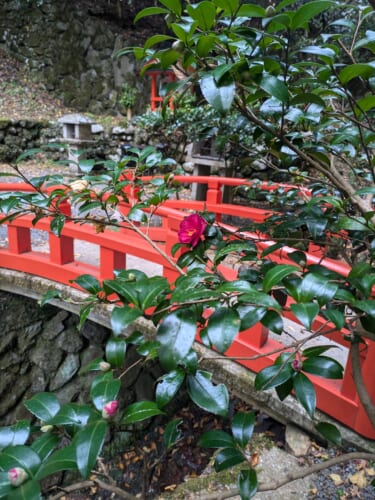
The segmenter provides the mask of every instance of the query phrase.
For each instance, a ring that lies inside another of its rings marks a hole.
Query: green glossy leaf
[[[98,456],[103,446],[108,427],[108,423],[103,420],[98,420],[88,424],[77,433],[72,443],[76,451],[76,460],[79,471],[81,475],[86,480],[94,467]]]
[[[245,448],[247,445],[253,433],[255,422],[255,416],[253,412],[243,413],[245,412],[241,412],[234,415],[232,422],[232,433],[235,440],[241,448]]]
[[[183,383],[185,378],[185,374],[183,370],[177,369],[163,375],[160,378],[156,387],[156,402],[159,408],[163,407],[171,401],[178,391]]]
[[[10,445],[23,445],[27,440],[30,434],[30,422],[26,420],[23,420],[12,426],[0,427],[0,450]]]
[[[218,472],[225,470],[245,461],[245,458],[240,451],[233,447],[225,448],[219,451],[215,458],[214,465],[215,471]]]
[[[302,371],[323,377],[333,379],[341,379],[343,376],[343,367],[335,360],[331,358],[323,356],[319,356],[315,357],[310,357],[303,361]]]
[[[321,435],[330,442],[338,446],[342,446],[342,439],[341,434],[338,428],[334,425],[330,423],[324,422],[319,422],[316,426],[316,428]]]
[[[311,330],[312,324],[319,312],[319,308],[318,304],[314,303],[303,303],[301,304],[291,304],[290,308],[295,316],[307,330]]]
[[[48,423],[52,425],[61,426],[72,425],[80,427],[86,425],[93,411],[91,405],[84,405],[76,403],[66,403],[60,410]]]
[[[314,357],[319,356],[328,350],[334,348],[340,348],[338,347],[333,344],[331,345],[320,345],[309,347],[303,350],[303,357]]]
[[[299,28],[303,28],[306,24],[310,20],[322,12],[335,5],[335,2],[326,0],[316,0],[303,5],[295,12],[292,18],[291,27],[293,31]]]
[[[152,16],[160,14],[168,14],[168,10],[166,8],[158,7],[149,7],[140,11],[135,17],[133,22],[135,23],[139,21],[141,19],[148,16]]]
[[[4,470],[8,470],[14,467],[19,467],[24,469],[29,475],[33,475],[36,471],[40,465],[41,461],[40,457],[34,450],[27,446],[21,445],[15,446],[10,446],[4,449],[0,454],[0,469]]]
[[[266,293],[255,291],[251,291],[245,293],[238,297],[239,302],[243,303],[246,302],[252,305],[257,306],[261,306],[265,308],[270,308],[281,312],[282,310],[280,305],[277,300],[276,300],[271,296]]]
[[[35,476],[36,479],[40,480],[57,472],[69,470],[78,470],[76,462],[76,447],[71,445],[60,449],[55,452],[46,459],[42,464]]]
[[[373,65],[362,63],[351,64],[347,65],[340,71],[339,76],[341,83],[346,84],[354,78],[361,77],[367,80],[369,78],[375,75],[375,68]]]
[[[254,497],[257,491],[258,487],[257,472],[253,469],[244,469],[246,470],[241,470],[238,476],[238,489],[240,494],[241,500],[248,500]]]
[[[175,445],[182,435],[182,431],[179,429],[179,425],[184,421],[182,419],[178,418],[179,419],[174,419],[170,421],[169,421],[164,430],[163,439],[163,443],[167,450],[168,449]]]
[[[30,479],[17,488],[12,488],[12,489],[7,496],[7,500],[42,500],[42,495],[41,490],[39,482],[34,479]]]
[[[266,308],[261,307],[247,306],[240,306],[237,310],[240,316],[241,320],[241,331],[247,330],[259,322],[264,317],[267,312]]]
[[[200,87],[203,95],[209,104],[216,110],[222,113],[227,112],[231,108],[235,93],[235,86],[234,82],[222,86],[218,86],[213,76],[207,75],[200,80]]]
[[[125,410],[122,422],[123,424],[128,425],[143,421],[157,415],[161,415],[165,413],[161,410],[155,402],[149,401],[140,401],[142,402],[137,402],[130,405]]]
[[[98,411],[102,411],[104,406],[108,403],[112,401],[116,400],[121,384],[120,380],[105,380],[96,384],[91,387],[90,395],[94,405]]]
[[[313,385],[310,381],[303,373],[299,372],[293,378],[293,386],[296,397],[298,400],[306,410],[310,417],[313,418],[316,406],[316,395],[315,390]]]
[[[46,423],[55,416],[60,409],[61,405],[57,397],[53,394],[45,392],[37,394],[30,399],[25,401],[24,404],[25,407],[42,422]]]
[[[178,310],[167,315],[159,326],[157,333],[157,339],[160,343],[159,356],[160,362],[164,369],[168,371],[175,369],[178,365],[182,363],[184,359],[188,354],[193,344],[196,334],[197,327],[194,317],[189,310]]]
[[[312,273],[308,273],[303,279],[299,287],[299,301],[304,302],[310,302],[315,296],[320,307],[328,303],[334,297],[336,293],[338,288],[338,284],[328,281],[326,277]]]
[[[112,367],[118,368],[123,366],[125,360],[125,356],[127,348],[127,343],[125,339],[121,338],[114,337],[110,337],[107,341],[105,348],[106,356],[107,361],[111,364]]]
[[[236,310],[226,307],[220,307],[215,310],[208,320],[207,330],[207,334],[210,341],[216,348],[219,352],[223,353],[230,347],[240,330],[241,321]]]
[[[8,498],[8,493],[14,489],[11,485],[8,478],[8,472],[0,472],[0,498]]]
[[[264,8],[258,5],[252,4],[248,3],[250,4],[247,4],[241,5],[238,11],[237,16],[240,17],[245,17],[252,18],[257,17],[262,18],[266,16],[266,12]]]
[[[100,290],[101,292],[101,286],[99,282],[94,276],[87,274],[78,277],[71,281],[73,282],[80,286],[83,290],[85,290],[91,294],[96,295]]]
[[[216,9],[212,2],[208,1],[202,1],[196,4],[187,5],[187,11],[192,18],[197,21],[198,27],[202,29],[203,31],[207,31],[211,29],[215,21],[216,13]]]
[[[343,329],[346,323],[345,314],[342,312],[338,310],[332,309],[326,309],[322,311],[322,315],[327,319],[333,323],[335,327],[339,330]]]
[[[301,270],[295,266],[291,265],[278,265],[268,270],[265,276],[262,284],[264,292],[268,293],[275,285],[277,285],[287,276],[294,273],[297,273]]]
[[[263,90],[276,99],[283,103],[288,104],[289,100],[289,94],[288,89],[284,82],[276,77],[272,75],[264,73],[260,82],[259,85]]]
[[[219,448],[234,447],[235,443],[232,437],[227,432],[220,430],[210,430],[212,431],[205,432],[198,441],[198,445],[203,447],[210,448]]]
[[[262,370],[257,374],[254,382],[256,390],[266,390],[283,384],[291,378],[293,373],[289,363],[288,363],[283,366],[276,364],[267,367]]]
[[[31,447],[38,455],[42,462],[50,455],[60,442],[60,437],[56,434],[49,432],[37,438],[32,442]]]
[[[272,332],[280,335],[282,334],[284,330],[284,326],[283,317],[275,311],[269,310],[264,316],[261,320],[262,325]]]
[[[111,327],[114,335],[118,336],[119,335],[126,330],[127,327],[129,326],[140,317],[142,316],[142,311],[136,307],[131,307],[127,305],[121,306],[115,306],[112,311],[111,316]]]
[[[226,416],[228,411],[229,397],[228,390],[224,384],[214,385],[211,380],[211,374],[202,370],[198,370],[194,375],[188,375],[187,380],[187,390],[190,397],[194,403],[205,410],[217,415]]]

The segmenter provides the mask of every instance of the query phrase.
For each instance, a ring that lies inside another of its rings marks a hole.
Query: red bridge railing
[[[71,286],[71,280],[82,274],[88,273],[100,279],[112,279],[114,270],[127,267],[128,256],[136,256],[161,267],[163,275],[173,282],[179,274],[171,263],[158,252],[158,247],[170,255],[173,245],[178,241],[177,232],[187,210],[205,210],[216,213],[219,221],[225,214],[258,221],[264,220],[269,211],[221,202],[223,187],[244,185],[244,180],[216,177],[191,177],[177,176],[173,179],[183,184],[200,183],[208,184],[206,200],[202,201],[170,199],[154,212],[161,220],[161,226],[148,228],[148,236],[152,239],[152,244],[133,231],[123,228],[118,231],[107,230],[98,234],[92,226],[75,224],[67,221],[59,238],[50,231],[50,220],[40,219],[36,225],[32,225],[32,216],[22,216],[7,225],[7,240],[0,248],[0,267],[29,273]],[[351,363],[347,360],[343,380],[329,380],[316,376],[310,376],[317,393],[317,407],[324,412],[367,438],[375,439],[375,432],[358,398],[353,381]],[[280,340],[276,340],[260,323],[239,334],[226,354],[230,357],[241,358],[237,361],[256,373],[274,361],[277,356],[275,352],[283,346]],[[375,385],[372,381],[375,362],[375,342],[366,339],[361,352],[361,362],[363,375],[370,397],[375,403]],[[312,246],[306,255],[308,264],[318,263],[345,276],[351,269],[343,263],[322,257],[320,249]],[[322,319],[317,319],[313,328],[322,328],[322,333],[346,350],[350,350],[350,344],[345,338],[345,331],[339,331]],[[84,242],[98,249],[98,265],[87,262],[84,255],[77,259],[77,244]],[[45,232],[49,245],[41,251],[32,244],[32,233],[34,229]],[[288,256],[295,249],[284,247],[267,257],[281,263],[292,263]],[[31,190],[26,184],[0,184],[0,191]],[[236,279],[237,271],[230,267],[221,267],[226,279]],[[301,329],[297,319],[289,312],[285,312],[285,317],[294,323],[297,329]],[[272,242],[265,240],[257,243],[260,250],[267,248]],[[246,233],[247,237],[259,240],[259,235]],[[122,210],[127,211],[130,207],[123,205]],[[233,226],[225,226],[234,230]],[[283,188],[290,189],[290,185]]]

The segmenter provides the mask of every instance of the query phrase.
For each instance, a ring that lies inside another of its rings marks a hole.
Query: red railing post
[[[102,280],[107,279],[112,279],[114,276],[114,271],[124,269],[126,268],[126,257],[125,253],[121,253],[113,250],[109,248],[100,246],[100,277]]]
[[[26,252],[30,252],[32,248],[31,241],[31,236],[30,229],[28,228],[11,225],[7,225],[8,237],[8,247],[10,252],[17,254],[25,253]]]

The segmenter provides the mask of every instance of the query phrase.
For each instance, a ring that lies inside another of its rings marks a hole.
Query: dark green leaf
[[[79,471],[81,475],[86,480],[94,467],[98,456],[103,446],[108,427],[108,423],[103,420],[98,420],[88,424],[77,433],[72,443],[76,451],[76,460]]]
[[[235,86],[234,82],[226,85],[218,86],[213,76],[207,75],[200,81],[200,87],[203,95],[209,104],[216,110],[223,113],[229,111],[230,107],[231,108],[235,93]]]
[[[82,427],[86,425],[93,411],[91,405],[84,405],[76,403],[66,403],[60,410],[49,422],[50,425],[62,426],[71,425]]]
[[[168,10],[166,8],[158,7],[149,7],[140,11],[135,17],[133,21],[135,23],[139,21],[141,19],[147,16],[151,16],[161,14],[168,14]]]
[[[142,316],[142,311],[136,307],[132,307],[127,305],[121,306],[115,306],[112,311],[111,316],[111,326],[113,333],[117,336],[126,330],[126,328],[132,324],[137,319]]]
[[[94,405],[98,411],[102,411],[104,406],[108,403],[112,401],[116,400],[121,384],[120,379],[114,380],[104,380],[96,384],[92,384],[90,395]]]
[[[163,414],[163,412],[158,406],[155,402],[149,401],[140,401],[142,402],[137,402],[130,405],[125,410],[122,422],[126,425],[133,424],[150,418],[154,416]]]
[[[216,309],[212,315],[208,318],[207,333],[208,337],[213,346],[220,352],[223,353],[230,347],[240,330],[241,321],[236,310],[226,307],[221,307]]]
[[[284,325],[282,316],[276,312],[271,310],[269,310],[264,316],[261,320],[262,325],[266,327],[266,328],[274,333],[279,334],[279,335],[283,333],[284,329]]]
[[[157,339],[160,343],[159,357],[162,365],[166,370],[172,370],[182,363],[192,347],[196,334],[196,323],[194,318],[189,310],[181,310],[173,312],[166,316],[160,325],[157,332]]]
[[[60,441],[60,437],[57,435],[50,432],[42,435],[35,439],[31,445],[31,447],[38,455],[43,462],[53,451],[58,445]]]
[[[343,376],[343,367],[334,359],[323,356],[319,356],[315,357],[310,357],[303,361],[302,371],[323,377],[333,379],[341,379]]]
[[[30,479],[17,488],[12,488],[12,489],[7,496],[7,500],[41,500],[42,498],[41,490],[39,482],[34,479]]]
[[[40,457],[34,450],[27,446],[21,445],[15,446],[10,446],[4,449],[0,454],[0,469],[4,470],[8,470],[15,467],[19,467],[24,469],[29,475],[33,475],[37,470],[40,465],[41,461]]]
[[[319,312],[319,308],[318,304],[312,302],[312,303],[293,304],[292,303],[290,307],[293,313],[296,317],[306,329],[311,330],[312,324]]]
[[[293,386],[295,393],[296,397],[298,400],[306,410],[310,417],[313,418],[316,406],[316,395],[315,390],[313,385],[310,381],[303,373],[299,372],[293,378]]]
[[[80,276],[73,280],[72,281],[88,292],[93,295],[96,295],[100,290],[101,292],[101,286],[99,282],[94,276],[87,274]]]
[[[241,470],[238,476],[238,487],[241,499],[242,500],[248,500],[254,497],[257,491],[258,486],[257,473],[254,469],[244,469],[246,470]]]
[[[180,369],[176,369],[164,375],[160,378],[156,387],[156,402],[159,408],[163,407],[171,401],[171,400],[176,394],[180,388],[185,378],[185,373]]]
[[[234,415],[232,422],[232,433],[235,440],[241,448],[245,448],[247,445],[253,433],[255,422],[255,417],[253,412],[245,413],[241,412]]]
[[[216,472],[221,472],[219,471],[225,470],[245,461],[245,458],[240,451],[233,447],[225,448],[219,451],[215,458],[214,467]]]
[[[58,450],[48,457],[48,459],[44,461],[34,477],[39,480],[40,480],[57,472],[69,470],[77,470],[76,457],[76,450],[74,446],[71,445],[69,446]]]
[[[341,434],[338,428],[334,425],[330,423],[324,422],[319,422],[316,426],[316,428],[321,435],[330,442],[338,446],[342,446],[342,439]]]
[[[176,444],[179,439],[181,438],[182,434],[181,430],[177,427],[181,424],[183,420],[179,418],[169,421],[164,430],[163,438],[163,442],[164,446],[168,449]]]
[[[42,422],[46,423],[55,416],[60,409],[61,406],[59,401],[55,395],[50,393],[45,392],[43,393],[39,393],[34,396],[30,399],[25,401],[24,404],[26,408]]]
[[[291,274],[299,272],[299,268],[292,265],[278,265],[268,270],[265,276],[262,284],[264,292],[268,293],[274,286],[279,284],[285,277]]]
[[[121,338],[114,337],[110,337],[107,342],[105,347],[106,357],[107,361],[114,367],[118,368],[123,366],[124,361],[127,348],[127,343],[125,339]]]
[[[292,370],[289,363],[282,366],[275,364],[265,368],[259,372],[256,376],[255,381],[255,386],[256,390],[266,390],[279,385],[283,384],[287,381],[292,377]]]
[[[283,103],[288,104],[289,100],[289,94],[288,89],[284,82],[276,77],[272,75],[264,73],[259,85],[263,90],[275,98]]]
[[[205,432],[198,441],[198,445],[203,447],[210,448],[219,448],[234,447],[235,443],[232,437],[228,433],[221,430],[210,430],[212,431]]]
[[[316,16],[330,7],[335,5],[335,2],[327,0],[316,0],[303,5],[297,10],[292,18],[291,28],[294,30],[305,27],[306,23]]]
[[[229,399],[228,390],[224,384],[214,385],[211,380],[211,374],[202,370],[198,370],[195,375],[188,375],[187,380],[187,390],[190,397],[195,404],[207,411],[220,416],[226,416],[228,411]]]

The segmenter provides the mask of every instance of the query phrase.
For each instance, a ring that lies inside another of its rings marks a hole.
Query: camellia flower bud
[[[110,363],[109,363],[105,361],[101,361],[99,364],[99,367],[102,372],[106,372],[110,370],[111,368],[111,367]]]
[[[119,404],[118,401],[114,400],[104,405],[102,412],[102,417],[106,419],[108,419],[114,416],[118,409]]]
[[[302,360],[299,358],[297,358],[293,360],[291,364],[292,368],[297,372],[301,371],[303,364]]]
[[[24,469],[19,467],[11,468],[8,472],[8,478],[11,485],[16,487],[21,485],[22,484],[28,479],[28,475]]]
[[[46,433],[53,429],[53,425],[43,425],[42,427],[41,425],[41,429],[40,427],[41,432]]]

